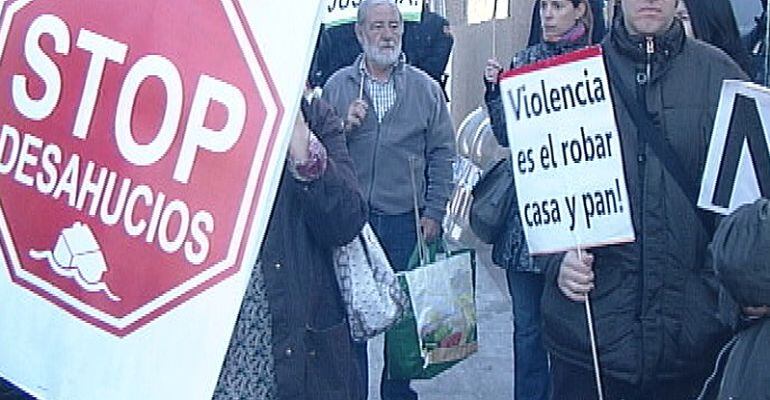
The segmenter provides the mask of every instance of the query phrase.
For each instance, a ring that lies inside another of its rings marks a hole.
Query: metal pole
[[[770,81],[770,52],[767,51],[767,46],[770,41],[770,19],[767,14],[767,9],[766,7],[764,12],[765,18],[765,39],[763,44],[762,42],[762,51],[765,57],[764,64],[765,68],[764,75],[762,78],[762,82],[766,87]]]
[[[494,2],[492,12],[492,59],[496,59],[496,24],[497,4],[498,0],[494,0]]]
[[[597,389],[598,399],[603,400],[603,390],[601,378],[601,374],[599,364],[597,344],[594,329],[594,325],[589,297],[586,293],[585,308],[589,331],[589,337],[591,345],[594,373]]]
[[[597,389],[598,400],[603,400],[603,388],[601,379],[601,375],[599,363],[598,350],[594,327],[594,321],[592,315],[589,297],[589,293],[586,293],[585,306],[585,310],[588,328],[589,330],[589,339],[591,348],[595,381]],[[581,246],[578,244],[577,251],[579,260],[582,262],[582,253]]]

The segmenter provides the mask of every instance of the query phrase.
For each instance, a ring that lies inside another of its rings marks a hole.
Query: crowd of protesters
[[[495,139],[506,148],[509,143],[499,83],[502,72],[597,44],[601,45],[608,70],[636,239],[631,243],[531,257],[515,201],[507,212],[504,231],[493,245],[492,258],[505,271],[513,308],[514,400],[589,400],[599,398],[583,304],[590,296],[598,335],[603,398],[610,400],[770,399],[770,206],[765,198],[718,222],[697,208],[688,188],[699,185],[724,79],[749,80],[761,74],[751,58],[760,33],[740,39],[729,0],[537,0],[533,9],[519,12],[532,18],[530,41],[505,67],[496,59],[488,60],[483,70],[484,98]],[[373,227],[395,271],[405,270],[419,234],[429,241],[441,240],[441,226],[452,189],[454,130],[447,104],[445,70],[454,41],[447,20],[431,10],[426,0],[420,22],[405,22],[394,0],[361,0],[356,22],[322,29],[309,75],[309,86],[322,87],[322,92],[307,90],[301,104],[264,243],[250,279],[214,394],[214,399],[366,400],[369,386],[367,344],[352,341],[344,305],[332,265],[332,250],[352,240],[367,221]],[[408,380],[390,379],[386,362],[379,391],[383,400],[419,399]],[[0,381],[0,399],[28,398],[8,384]],[[650,135],[664,137],[665,152]]]

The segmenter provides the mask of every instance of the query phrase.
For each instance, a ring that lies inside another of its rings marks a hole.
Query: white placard
[[[501,82],[501,88],[513,165],[519,208],[530,252],[536,254],[557,252],[578,247],[585,248],[635,240],[630,214],[630,205],[625,182],[620,140],[614,116],[614,110],[600,47],[596,46],[507,72]]]
[[[761,197],[770,197],[770,133],[767,128],[770,123],[770,89],[748,82],[728,80],[724,82],[717,111],[698,202],[699,207],[722,214],[728,214],[744,204],[750,203]]]
[[[325,0],[325,14],[323,18],[323,22],[327,27],[341,25],[356,22],[358,7],[362,0]],[[401,12],[404,21],[420,22],[423,6],[423,0],[396,0],[396,4]]]

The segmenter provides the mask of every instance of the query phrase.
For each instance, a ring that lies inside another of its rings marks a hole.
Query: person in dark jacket
[[[329,27],[321,27],[311,66],[309,80],[312,87],[323,87],[331,75],[338,70],[351,64],[358,56],[362,50],[355,33],[354,23],[348,23]]]
[[[770,400],[770,306],[765,305],[758,307],[743,307],[743,317],[747,320],[746,327],[735,336],[736,341],[728,359],[718,393],[717,400],[736,400],[741,399],[764,400]],[[770,286],[765,286],[763,290],[770,291]]]
[[[741,399],[770,400],[770,318],[770,200],[761,198],[752,203],[741,206],[719,224],[709,248],[722,291],[720,298],[720,315],[727,324],[733,327],[736,333],[721,351],[715,368],[697,400],[715,399],[722,400]]]
[[[719,48],[732,57],[750,77],[754,74],[754,69],[747,50],[741,40],[732,7],[729,0],[684,0],[679,2],[677,10],[677,16],[683,23],[687,34]]]
[[[761,198],[752,203],[741,206],[719,224],[709,248],[722,291],[720,295],[720,315],[726,323],[734,328],[736,334],[721,350],[714,369],[696,400],[735,400],[739,399],[770,400],[770,325],[770,200]]]
[[[332,248],[349,243],[362,228],[367,216],[366,204],[361,197],[342,131],[342,122],[329,105],[319,98],[309,103],[303,100],[302,111],[309,129],[298,118],[265,238],[255,267],[252,273],[215,391],[214,399],[355,400],[365,398],[357,379],[359,373],[353,351],[345,309],[339,290],[332,262]]]
[[[515,205],[508,210],[504,232],[493,246],[493,261],[506,269],[508,285],[513,307],[514,323],[513,343],[514,351],[514,397],[518,400],[547,398],[550,378],[547,353],[543,345],[541,330],[540,300],[544,285],[542,271],[529,255],[519,212]],[[590,43],[591,12],[587,0],[544,0],[539,3],[541,16],[543,37],[541,42],[518,52],[511,61],[511,68],[516,68],[554,56],[568,53],[586,46]],[[502,146],[508,147],[507,130],[498,81],[501,68],[497,60],[489,60],[485,69],[486,94],[485,98],[494,135]]]
[[[767,2],[763,0],[758,0],[762,8],[761,14],[755,17],[755,22],[754,26],[742,39],[744,47],[748,51],[751,62],[751,69],[755,72],[752,76],[752,80],[757,83],[767,85],[765,70],[766,49],[765,40],[765,34],[767,26]]]
[[[420,22],[404,22],[404,52],[408,63],[424,71],[430,76],[445,90],[446,81],[444,73],[447,66],[454,41],[448,20],[435,12],[430,11],[430,0],[424,0],[422,14]]]
[[[448,62],[454,40],[451,33],[448,21],[443,17],[429,9],[429,1],[423,2],[423,9],[420,22],[412,21],[404,21],[403,48],[407,63],[424,71],[430,76],[444,89],[446,83],[444,72]],[[356,37],[354,22],[321,29],[313,59],[309,79],[312,87],[323,87],[331,76],[338,70],[352,64],[361,53],[362,49]]]
[[[718,286],[714,272],[705,259],[712,230],[699,217],[696,207],[650,145],[640,137],[628,110],[616,100],[615,115],[621,139],[625,173],[636,240],[632,243],[608,246],[579,253],[575,250],[544,258],[546,281],[542,302],[545,343],[552,357],[553,400],[597,399],[587,325],[583,303],[590,292],[604,394],[607,399],[691,399],[697,395],[718,350],[729,334],[727,326],[718,319]],[[610,72],[612,99],[619,99],[623,91],[637,95],[638,107],[654,122],[689,177],[691,186],[698,185],[705,160],[723,80],[747,78],[738,65],[723,52],[702,42],[686,37],[681,22],[675,18],[676,0],[621,0],[622,15],[614,20],[610,35],[602,42],[606,63],[615,66],[616,73]]]
[[[736,328],[736,334],[725,348],[726,362],[721,380],[714,379],[710,386],[718,389],[717,400],[743,399],[770,400],[770,200],[762,197],[753,203],[742,206],[721,222],[710,247],[717,276],[724,290],[722,315],[727,322]],[[707,386],[698,400],[707,399],[711,388]],[[712,375],[717,378],[719,369]]]

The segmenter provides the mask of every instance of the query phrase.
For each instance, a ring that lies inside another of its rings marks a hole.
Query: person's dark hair
[[[729,55],[747,74],[752,75],[752,68],[748,53],[741,41],[730,0],[684,0],[689,14],[695,37],[719,48]]]
[[[358,5],[357,16],[357,24],[359,25],[363,24],[368,14],[370,8],[376,5],[385,4],[390,5],[398,10],[399,18],[403,24],[403,17],[398,9],[396,4],[394,0],[364,0]]]

